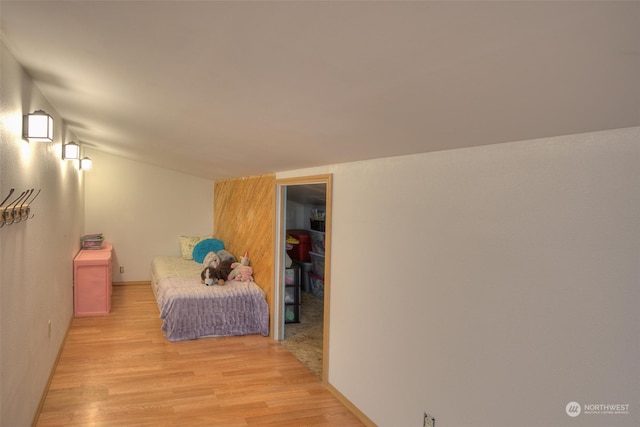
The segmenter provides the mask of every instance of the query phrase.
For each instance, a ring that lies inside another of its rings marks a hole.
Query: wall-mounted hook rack
[[[14,221],[13,216],[13,206],[17,203],[23,198],[27,191],[23,191],[18,197],[11,202],[3,209],[2,214],[3,226],[5,225],[9,225],[13,224]]]
[[[27,219],[22,213],[22,207],[29,198],[33,193],[34,189],[31,189],[26,191],[25,197],[22,199],[22,203],[20,205],[16,204],[13,209],[13,217],[14,223],[18,223],[22,221],[23,219]]]
[[[4,206],[4,204],[11,196],[15,190],[14,188],[11,188],[8,194],[5,198],[0,204],[0,207]]]
[[[31,219],[36,215],[32,214],[30,216],[31,208],[30,210],[30,205],[39,195],[41,191],[41,189],[40,188],[30,201],[28,201],[28,197],[22,204],[20,209],[22,220]],[[32,190],[32,195],[33,193],[33,188]]]
[[[9,200],[15,189],[11,188],[8,195],[5,198],[0,205],[0,228],[30,219],[34,217],[31,213],[30,204],[37,198],[41,191],[40,188],[33,198],[31,197],[36,189],[32,189],[24,191],[15,199],[5,205],[8,199]]]

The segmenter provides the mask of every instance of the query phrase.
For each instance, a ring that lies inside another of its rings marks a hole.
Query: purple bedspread
[[[157,302],[160,309],[160,316],[163,320],[162,328],[168,341],[177,341],[194,339],[206,336],[218,336],[260,334],[268,337],[269,329],[269,312],[264,291],[255,282],[228,282],[223,286],[206,286],[200,283],[200,277],[178,278],[164,278],[157,284]]]

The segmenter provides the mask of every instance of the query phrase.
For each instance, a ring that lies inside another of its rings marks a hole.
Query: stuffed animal
[[[214,283],[214,267],[205,267],[205,268],[201,273],[201,283],[205,284],[207,286],[212,286]]]
[[[233,270],[229,275],[229,279],[227,280],[235,280],[238,275],[240,271],[240,268],[244,266],[248,266],[250,262],[250,260],[248,256],[248,251],[246,251],[244,255],[243,257],[242,255],[240,262],[236,262],[232,264]]]
[[[233,263],[237,261],[236,257],[228,251],[223,249],[224,250],[220,250],[216,253],[220,260],[220,261],[229,260]]]
[[[214,268],[218,266],[221,260],[220,259],[216,252],[212,251],[205,256],[203,263],[203,267],[205,268],[210,267]]]
[[[222,261],[229,260],[232,262],[236,262],[236,258],[229,252],[225,250],[221,250],[217,252],[210,251],[205,257],[203,263],[203,268],[211,267],[216,268]]]
[[[253,270],[251,266],[248,266],[240,265],[238,273],[233,280],[237,281],[246,282],[251,282],[254,280],[252,274],[253,276]]]
[[[231,266],[233,262],[230,260],[223,260],[215,267],[208,266],[202,271],[201,276],[201,282],[207,286],[210,286],[214,284],[225,285],[229,275],[233,269]]]

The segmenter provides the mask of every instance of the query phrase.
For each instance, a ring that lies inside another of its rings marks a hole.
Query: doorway
[[[328,353],[330,270],[331,210],[331,174],[308,177],[276,180],[277,216],[276,229],[276,282],[274,300],[274,339],[279,341],[324,382],[328,381]],[[293,289],[292,278],[295,273],[298,290]],[[309,254],[306,260],[301,255],[308,250]],[[319,213],[324,213],[324,221],[320,222]],[[287,237],[290,242],[287,250]],[[296,236],[306,238],[298,240]]]

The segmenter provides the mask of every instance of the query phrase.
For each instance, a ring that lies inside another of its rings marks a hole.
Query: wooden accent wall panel
[[[264,289],[270,309],[270,318],[273,319],[273,286],[275,271],[274,265],[275,247],[275,174],[216,181],[214,185],[214,235],[225,243],[225,248],[238,257],[248,250],[254,273],[255,282]]]

